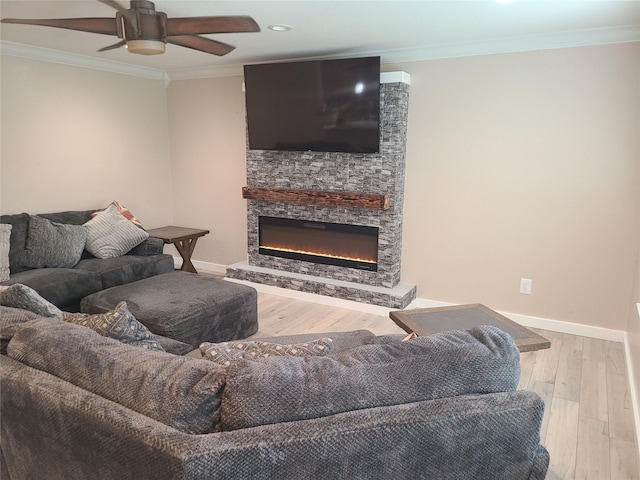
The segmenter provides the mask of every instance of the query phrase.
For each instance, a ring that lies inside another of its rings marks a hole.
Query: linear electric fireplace
[[[261,216],[259,216],[259,254],[267,255],[327,265],[333,265],[370,271],[377,272],[378,252],[378,227],[342,224]]]

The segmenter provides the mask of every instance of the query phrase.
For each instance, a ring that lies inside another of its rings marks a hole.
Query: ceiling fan
[[[234,46],[200,36],[202,34],[259,32],[260,28],[251,16],[213,16],[170,18],[163,12],[156,12],[154,2],[143,0],[131,0],[129,9],[124,8],[114,0],[97,0],[116,9],[115,18],[32,19],[17,19],[11,18],[1,19],[2,23],[22,24],[46,26],[116,36],[123,40],[99,50],[104,51],[126,46],[129,52],[146,55],[160,54],[165,52],[166,43],[182,46],[222,57],[236,48]]]

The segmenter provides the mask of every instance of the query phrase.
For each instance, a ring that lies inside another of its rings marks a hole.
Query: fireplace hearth
[[[259,221],[259,254],[309,262],[326,265],[333,265],[361,270],[377,272],[378,246],[378,227],[365,226],[260,216]]]

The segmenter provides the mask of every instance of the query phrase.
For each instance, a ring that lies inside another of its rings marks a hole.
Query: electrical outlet
[[[529,296],[532,292],[532,280],[530,279],[521,278],[520,283],[520,293],[523,294],[529,294]]]

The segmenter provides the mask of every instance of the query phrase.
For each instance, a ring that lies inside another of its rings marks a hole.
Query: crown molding
[[[356,56],[380,56],[382,64],[427,60],[531,51],[636,42],[640,41],[640,26],[629,26],[572,31],[514,37],[509,37],[472,42],[455,43],[385,51],[358,51]],[[188,69],[179,69],[166,71],[117,62],[55,50],[4,41],[0,41],[0,53],[15,56],[94,69],[164,81],[166,87],[173,80],[179,80],[243,75],[243,65],[239,64]]]
[[[640,25],[630,26],[570,31],[535,35],[508,37],[469,42],[435,45],[410,49],[390,50],[377,53],[385,63],[426,60],[511,53],[592,46],[636,42],[640,41]]]
[[[82,55],[50,49],[5,41],[0,41],[0,54],[45,61],[67,65],[74,66],[140,77],[157,80],[161,80],[168,84],[169,78],[166,72],[162,70],[111,61],[89,56]]]

